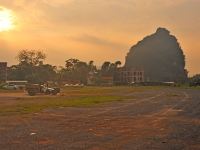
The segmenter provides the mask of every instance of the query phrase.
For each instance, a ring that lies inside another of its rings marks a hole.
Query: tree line
[[[59,82],[61,82],[60,83],[64,81],[69,82],[74,82],[78,83],[87,84],[87,82],[89,74],[92,74],[94,77],[94,81],[96,85],[101,84],[101,77],[104,76],[112,76],[114,79],[116,74],[117,69],[121,66],[121,62],[117,61],[113,63],[109,61],[106,61],[101,65],[100,69],[99,67],[98,69],[93,60],[86,62],[79,60],[75,58],[66,59],[64,67],[60,67],[49,64],[44,63],[46,59],[46,54],[41,51],[33,50],[21,50],[16,57],[18,61],[18,63],[7,68],[7,80],[25,80],[31,83],[43,83],[48,81]],[[192,86],[200,86],[200,74],[196,75],[192,76],[194,77],[189,78],[189,84]]]
[[[16,57],[18,61],[18,64],[8,67],[7,74],[7,79],[10,80],[27,80],[28,82],[35,83],[40,83],[48,81],[60,82],[65,81],[76,81],[83,84],[87,84],[87,82],[88,74],[91,73],[95,75],[97,79],[96,78],[96,82],[100,82],[100,76],[104,75],[107,76],[113,76],[117,68],[121,65],[121,61],[117,61],[114,63],[112,63],[108,61],[105,61],[99,70],[92,60],[88,62],[86,62],[79,60],[75,58],[66,59],[64,67],[58,67],[50,64],[46,64],[44,63],[46,59],[46,54],[41,51],[33,50],[21,50]]]

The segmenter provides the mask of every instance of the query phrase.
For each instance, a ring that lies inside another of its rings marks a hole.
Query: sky
[[[16,57],[17,53],[23,49],[32,49],[44,51],[47,55],[46,63],[50,63],[57,66],[64,65],[65,61],[70,58],[76,58],[85,61],[94,60],[97,65],[101,65],[105,61],[109,61],[113,62],[119,60],[124,63],[126,55],[131,47],[146,36],[155,32],[158,27],[164,27],[170,30],[171,34],[175,35],[180,43],[186,57],[187,68],[190,75],[200,73],[200,58],[200,44],[199,40],[200,34],[200,0],[8,0],[0,0],[0,9],[7,9],[12,12],[12,18],[14,26],[11,30],[4,31],[0,31],[0,61],[8,61],[10,66],[11,65],[17,62]]]

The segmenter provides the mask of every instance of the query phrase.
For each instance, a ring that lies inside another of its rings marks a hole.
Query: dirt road
[[[114,150],[118,149],[137,150],[183,150],[200,150],[200,91],[198,90],[173,88],[173,89],[166,88],[166,89],[151,91],[146,91],[138,93],[129,93],[130,100],[119,102],[115,102],[88,108],[64,108],[44,110],[43,112],[22,116],[8,117],[4,116],[0,117],[0,149],[5,150],[68,150],[85,149],[94,150],[109,149]]]

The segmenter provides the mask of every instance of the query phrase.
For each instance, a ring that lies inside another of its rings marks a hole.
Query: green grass
[[[0,107],[0,115],[15,115],[22,114],[33,113],[41,111],[45,109],[53,108],[68,107],[90,107],[98,104],[107,103],[105,102],[121,101],[122,99],[122,97],[114,96],[92,96],[88,97],[81,97],[69,99],[67,98],[48,98],[37,100],[34,98],[26,99],[22,99],[17,103],[14,105],[7,106],[3,107]]]
[[[200,86],[195,86],[189,87],[189,86],[185,88],[190,89],[195,89],[200,90]]]
[[[67,87],[63,89],[62,88],[62,92],[67,94],[70,95],[74,96],[81,95],[111,95],[115,94],[120,95],[120,94],[124,95],[131,92],[140,92],[148,90],[158,90],[166,87],[158,86],[137,86],[139,87],[131,86],[114,86],[112,87],[88,87],[80,88],[76,87],[72,88],[71,87]]]
[[[23,91],[21,90],[12,90],[0,89],[0,93],[19,93]]]
[[[19,97],[14,100],[6,102],[4,101],[1,102],[5,102],[0,105],[0,116],[5,115],[9,115],[28,114],[36,112],[39,112],[43,110],[52,108],[53,109],[61,107],[91,107],[96,105],[105,103],[110,102],[126,100],[130,99],[130,94],[130,93],[147,91],[148,90],[158,90],[164,88],[162,87],[149,86],[141,87],[116,86],[118,87],[85,87],[81,88],[77,87],[76,88],[72,87],[63,88],[60,96],[46,96],[26,97]],[[1,91],[0,89],[0,93],[7,93],[8,91]],[[9,91],[12,93],[14,91]],[[131,96],[132,99],[134,97],[132,96]]]

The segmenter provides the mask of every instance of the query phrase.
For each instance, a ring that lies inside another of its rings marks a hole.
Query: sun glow
[[[0,32],[5,31],[6,31],[10,30],[14,28],[13,20],[13,16],[11,11],[7,9],[3,8],[0,7]]]

